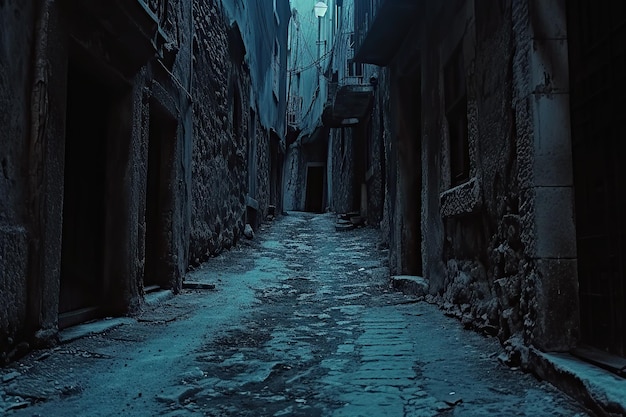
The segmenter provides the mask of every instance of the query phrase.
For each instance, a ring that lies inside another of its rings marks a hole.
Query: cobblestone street
[[[497,340],[464,329],[457,320],[446,317],[437,307],[389,289],[385,250],[380,249],[378,231],[368,227],[340,233],[334,230],[335,216],[291,213],[266,226],[255,239],[213,259],[188,275],[187,282],[216,284],[216,291],[186,289],[179,295],[147,307],[137,319],[124,319],[108,330],[82,337],[47,351],[36,351],[3,370],[0,403],[10,416],[153,416],[439,416],[587,416],[575,402],[532,376],[503,366],[496,357],[502,352]]]

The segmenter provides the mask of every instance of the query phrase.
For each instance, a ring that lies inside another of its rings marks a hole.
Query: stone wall
[[[194,1],[195,32],[193,89],[194,103],[193,108],[192,193],[190,257],[191,264],[197,264],[235,244],[242,234],[245,224],[247,181],[246,161],[247,157],[248,118],[250,103],[248,98],[249,86],[248,76],[231,56],[227,32],[228,28],[219,1]]]
[[[529,3],[534,5],[535,29],[556,26],[537,2],[519,1],[485,5],[481,3],[448,3],[431,15],[420,36],[422,46],[422,162],[423,166],[422,195],[422,219],[424,274],[429,280],[431,294],[449,313],[458,317],[467,325],[498,336],[505,345],[534,345],[546,349],[562,350],[571,346],[577,327],[576,301],[564,301],[557,293],[557,287],[572,300],[576,299],[575,270],[569,267],[574,233],[569,229],[571,220],[567,188],[541,187],[544,182],[550,182],[549,157],[542,147],[557,139],[562,141],[561,151],[550,155],[567,160],[568,122],[562,122],[565,133],[541,139],[542,146],[537,145],[542,123],[535,108],[544,98],[532,84],[539,69],[555,71],[563,65],[531,48],[539,42],[531,37]],[[456,186],[451,179],[450,135],[445,102],[444,68],[452,52],[459,44],[464,62],[464,77],[467,88],[467,134],[469,150],[469,179]],[[561,227],[555,224],[555,205],[550,202],[562,199],[565,216]],[[568,108],[554,106],[551,111],[560,114]],[[562,256],[565,262],[554,262]]]
[[[64,247],[62,242],[63,226],[69,224],[68,230],[83,230],[66,266],[76,259],[88,258],[89,271],[78,271],[89,276],[90,294],[80,301],[101,309],[104,314],[123,314],[136,312],[142,304],[146,255],[146,186],[148,146],[153,136],[160,139],[165,134],[151,131],[152,105],[159,107],[172,125],[171,134],[163,143],[169,146],[155,176],[162,181],[162,198],[167,206],[159,223],[153,223],[152,233],[160,234],[158,259],[167,267],[165,280],[154,282],[178,292],[187,264],[188,207],[187,202],[189,140],[191,136],[188,87],[191,57],[191,10],[181,1],[168,2],[167,18],[160,22],[171,43],[156,46],[134,24],[145,17],[143,9],[124,9],[128,4],[117,7],[109,16],[115,24],[132,26],[124,41],[111,34],[109,25],[103,25],[98,11],[83,3],[61,8],[55,1],[23,2],[0,2],[0,20],[5,28],[0,36],[0,125],[5,133],[0,139],[1,170],[0,181],[0,264],[1,305],[0,346],[2,361],[12,358],[18,350],[54,341],[60,325],[61,298],[75,296],[61,291],[69,270],[63,271]],[[101,145],[99,161],[85,164],[80,140],[93,129],[90,119],[100,124],[93,140]],[[68,148],[78,177],[89,170],[73,187],[67,187]],[[70,200],[76,203],[65,219],[63,210],[71,205]],[[96,190],[81,200],[85,189]],[[161,62],[155,58],[156,52],[165,54]],[[90,204],[88,210],[80,207],[85,201]],[[93,249],[91,258],[84,254]]]
[[[340,128],[338,129],[331,129],[331,138],[332,148],[330,149],[332,161],[332,176],[333,180],[332,187],[332,206],[329,208],[336,213],[346,213],[359,209],[353,205],[355,191],[353,184],[354,184],[353,137],[353,128]]]
[[[256,153],[256,165],[257,169],[255,173],[257,184],[255,198],[259,204],[259,208],[257,212],[257,220],[260,224],[264,220],[267,213],[267,209],[270,203],[270,180],[269,176],[270,170],[270,138],[269,131],[258,122],[256,127],[257,131],[256,136],[257,140]]]
[[[284,209],[287,211],[296,211],[304,209],[303,204],[301,206],[301,202],[303,199],[303,182],[300,158],[300,143],[297,142],[290,145],[286,153],[284,165]]]
[[[10,351],[15,348],[16,342],[23,334],[26,317],[27,300],[26,285],[28,250],[27,232],[26,227],[27,213],[23,204],[28,183],[24,173],[22,162],[26,159],[28,136],[30,130],[28,112],[30,102],[32,46],[35,16],[31,1],[15,1],[0,2],[0,25],[4,28],[0,32],[0,125],[2,129],[0,136],[0,286],[0,362],[1,365]]]
[[[263,219],[268,209],[272,187],[270,183],[270,129],[262,123],[284,106],[284,98],[277,99],[270,114],[251,101],[252,87],[243,41],[237,25],[228,26],[220,0],[187,2],[171,0],[157,14],[161,30],[154,39],[146,36],[144,9],[128,2],[114,6],[104,25],[102,11],[85,2],[62,8],[55,1],[33,2],[0,1],[0,99],[0,194],[0,363],[9,360],[35,343],[53,342],[60,325],[71,326],[62,313],[93,306],[104,315],[134,314],[141,308],[147,286],[157,286],[179,292],[187,267],[236,244],[245,226],[249,129],[256,130],[256,196]],[[93,120],[98,124],[99,160],[87,165],[81,139],[90,134]],[[86,268],[74,275],[67,272],[85,258]],[[128,28],[123,41],[111,31],[118,27]],[[74,244],[64,246],[61,238],[68,231]],[[271,2],[262,17],[274,20]],[[282,0],[280,14],[288,14],[287,2]],[[261,115],[252,126],[251,109]],[[64,220],[63,207],[72,209]],[[73,169],[73,174],[88,173],[64,178]],[[279,36],[286,43],[286,31]]]
[[[356,212],[362,209],[365,211],[361,214],[366,216],[368,224],[379,227],[383,216],[383,211],[386,173],[384,169],[384,144],[385,130],[382,126],[384,114],[380,109],[382,102],[373,104],[373,110],[362,119],[358,124],[351,126],[331,128],[329,135],[329,174],[332,180],[329,210],[339,213]],[[372,101],[382,99],[387,90],[383,89],[379,96],[374,90]],[[361,202],[362,184],[366,187],[366,199]],[[361,208],[363,202],[367,205]]]
[[[367,189],[367,216],[368,224],[379,228],[383,215],[383,211],[386,174],[384,160],[384,145],[385,135],[384,130],[380,128],[384,123],[383,119],[383,114],[379,109],[383,102],[379,101],[377,104],[376,109],[368,123],[365,133],[365,139],[369,141],[369,165],[365,174]],[[375,99],[379,96],[375,93]]]
[[[569,94],[569,65],[567,45],[566,2],[561,0],[549,4],[533,0],[521,1],[512,1],[513,37],[514,53],[512,61],[513,108],[516,125],[519,196],[520,238],[523,248],[525,274],[522,289],[524,328],[522,335],[524,344],[531,344],[545,350],[567,350],[576,344],[579,336],[579,310],[576,232],[574,222],[574,201]]]
[[[444,32],[435,26],[429,28],[423,42],[436,46],[425,51],[423,76],[424,88],[423,100],[424,140],[423,158],[425,171],[423,195],[425,206],[424,232],[425,272],[430,281],[431,293],[436,294],[449,313],[456,315],[467,324],[494,334],[502,328],[501,315],[511,318],[511,326],[517,328],[522,322],[520,315],[520,285],[515,285],[524,272],[522,267],[523,249],[520,241],[515,124],[512,108],[512,78],[510,66],[501,64],[511,62],[513,50],[510,6],[503,3],[493,7],[476,3],[474,7],[445,7],[437,19],[456,29]],[[450,172],[448,123],[446,118],[442,69],[456,45],[461,45],[467,90],[468,139],[470,160],[469,181],[453,187]],[[500,297],[505,286],[508,298]]]
[[[284,167],[284,195],[285,199],[284,204],[285,210],[304,211],[306,203],[306,181],[309,164],[327,165],[328,149],[329,129],[325,127],[319,127],[314,131],[312,135],[303,135],[296,142],[291,145],[287,151]],[[327,203],[327,198],[325,194],[323,198],[325,206]],[[326,185],[324,192],[326,194]]]
[[[378,86],[376,91],[371,130],[367,136],[371,154],[366,178],[368,178],[368,197],[372,210],[368,213],[369,221],[375,224],[380,224],[383,236],[383,244],[389,247],[389,267],[392,275],[404,274],[415,275],[422,275],[422,224],[420,220],[422,201],[420,190],[422,177],[421,156],[422,141],[420,97],[415,91],[421,91],[421,77],[416,52],[416,41],[401,49],[393,64],[379,72]],[[416,33],[409,37],[417,38]]]

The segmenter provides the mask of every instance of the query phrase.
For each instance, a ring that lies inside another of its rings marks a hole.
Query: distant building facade
[[[620,37],[626,18],[626,8],[614,3],[515,0],[506,2],[377,0],[355,4],[356,61],[381,66],[376,103],[382,103],[382,120],[371,134],[385,136],[386,210],[382,227],[389,229],[391,272],[421,275],[428,279],[430,295],[468,325],[498,336],[516,360],[527,360],[530,346],[545,351],[567,351],[584,345],[619,356],[626,357],[626,253],[623,246],[626,227],[622,219],[625,185],[622,170],[623,148],[618,148],[623,102],[625,46]]]
[[[59,329],[96,317],[133,313],[141,307],[145,293],[158,288],[179,291],[187,268],[236,243],[246,222],[260,222],[272,205],[281,207],[281,151],[284,147],[285,78],[287,27],[290,18],[287,0],[249,4],[242,2],[159,0],[105,1],[66,1],[11,1],[0,4],[0,21],[3,25],[0,50],[0,150],[2,171],[0,182],[0,362],[9,361],[26,348],[53,341]],[[259,39],[238,28],[247,25],[264,26],[270,39]],[[271,45],[269,51],[259,47],[260,43]]]
[[[322,115],[329,98],[330,67],[336,32],[334,27],[336,7],[334,1],[291,0],[292,16],[289,29],[287,91],[288,99],[288,109],[287,116],[288,128],[284,188],[285,210],[320,212],[326,211],[329,203],[328,147],[328,128],[322,124]]]
[[[382,169],[382,141],[371,135],[374,93],[378,71],[376,67],[354,61],[354,14],[355,4],[354,0],[312,1],[292,0],[293,15],[290,33],[288,96],[289,103],[288,120],[291,136],[286,168],[286,209],[318,212],[357,213],[376,225],[381,221],[384,192]]]

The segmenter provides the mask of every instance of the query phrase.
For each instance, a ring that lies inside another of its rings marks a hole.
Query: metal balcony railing
[[[339,87],[346,86],[356,85],[360,85],[364,84],[364,78],[361,74],[360,76],[347,76],[342,78],[339,82]]]

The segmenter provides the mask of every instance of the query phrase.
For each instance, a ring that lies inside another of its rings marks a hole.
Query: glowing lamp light
[[[315,4],[314,9],[315,17],[320,18],[324,17],[327,11],[328,7],[326,3],[322,1],[319,1]]]

